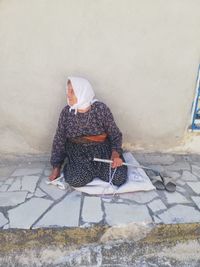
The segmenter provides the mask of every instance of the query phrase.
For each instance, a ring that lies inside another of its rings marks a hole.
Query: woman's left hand
[[[123,161],[122,160],[119,156],[119,153],[117,151],[113,151],[112,153],[111,160],[113,161],[112,166],[112,168],[116,168],[122,166]]]

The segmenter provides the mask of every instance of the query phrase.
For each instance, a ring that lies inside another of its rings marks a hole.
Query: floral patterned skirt
[[[117,186],[121,185],[126,182],[127,176],[127,166],[120,166],[115,171],[112,167],[110,174],[110,164],[106,163],[98,162],[93,161],[94,157],[104,159],[111,159],[111,149],[108,139],[104,142],[79,143],[67,142],[66,149],[66,161],[63,170],[65,179],[67,183],[74,187],[80,187],[85,185],[90,182],[95,178],[98,178],[102,180],[107,182],[109,181],[109,177],[113,175],[112,183]],[[123,155],[121,157],[124,162]],[[113,176],[114,170],[115,172]]]

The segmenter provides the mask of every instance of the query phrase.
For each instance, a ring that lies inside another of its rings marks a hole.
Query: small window
[[[192,109],[191,127],[191,130],[194,131],[200,131],[200,64],[199,67],[197,77],[196,87],[195,98],[193,102]]]

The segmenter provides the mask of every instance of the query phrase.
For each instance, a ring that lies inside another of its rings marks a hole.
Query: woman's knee
[[[89,181],[83,180],[85,181],[77,179],[72,179],[74,180],[66,180],[66,181],[70,186],[75,187],[80,187],[84,186],[88,183],[91,181]]]
[[[115,174],[112,183],[113,181],[113,185],[120,186],[122,185],[126,182],[127,178],[127,168],[124,168],[125,167],[127,166],[123,166],[123,168],[124,169],[122,169]]]
[[[76,187],[80,187],[84,186],[93,180],[93,178],[90,172],[80,167],[80,169],[69,168],[69,167],[64,169],[64,177],[66,182],[71,186]]]
[[[81,176],[76,175],[72,176],[69,176],[71,177],[65,176],[65,181],[71,186],[76,187],[80,187],[84,186],[93,180],[93,178],[89,176],[83,177],[85,176]]]
[[[116,176],[115,178],[114,176],[112,183],[113,181],[113,185],[117,186],[121,186],[122,185],[126,182],[127,178],[126,176]]]

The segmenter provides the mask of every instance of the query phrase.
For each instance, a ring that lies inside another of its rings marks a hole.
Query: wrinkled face
[[[77,103],[77,98],[74,92],[72,85],[70,81],[68,81],[67,86],[67,97],[68,103],[71,107],[72,106]]]

